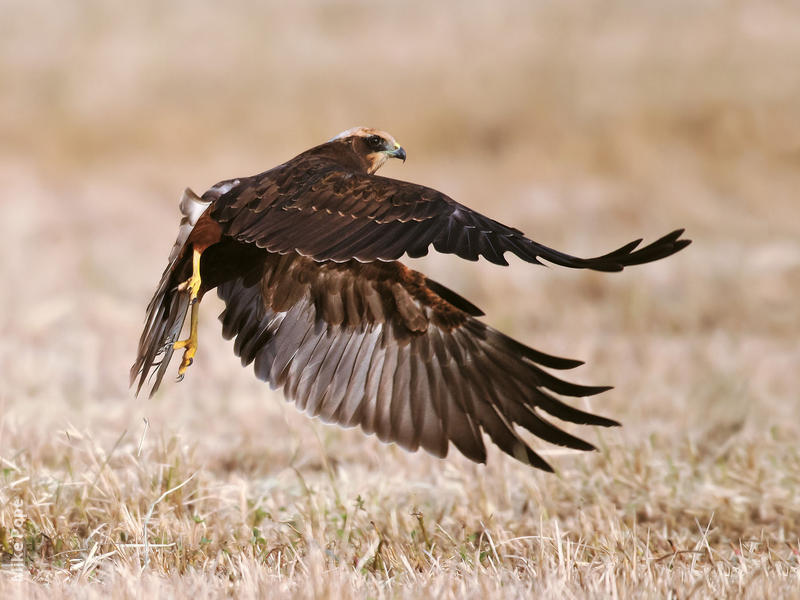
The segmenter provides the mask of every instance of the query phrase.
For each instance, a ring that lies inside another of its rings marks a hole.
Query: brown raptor
[[[149,307],[130,381],[140,390],[152,372],[151,394],[159,387],[174,350],[184,350],[178,378],[182,378],[196,355],[199,303],[206,292],[215,288],[227,307],[221,316],[224,337],[235,338],[234,350],[245,365],[253,363],[256,375],[283,392],[308,414],[347,427],[359,425],[364,431],[413,451],[420,447],[443,458],[451,443],[468,458],[481,463],[486,460],[483,432],[507,454],[541,469],[553,470],[518,434],[517,425],[551,443],[588,451],[593,446],[557,428],[543,413],[574,423],[609,426],[617,422],[568,406],[558,396],[578,397],[596,394],[610,388],[569,383],[543,369],[571,369],[582,362],[548,355],[523,345],[480,321],[482,311],[453,291],[398,262],[403,253],[416,258],[433,249],[476,261],[479,256],[504,266],[506,251],[537,265],[540,259],[566,267],[611,271],[668,257],[689,244],[679,229],[641,248],[639,239],[596,258],[578,258],[541,245],[520,232],[465,207],[435,189],[374,174],[388,158],[406,159],[406,152],[387,132],[355,127],[261,174],[220,182],[199,197],[187,189],[181,204],[184,218],[166,269]],[[192,311],[189,337],[179,341],[187,312]]]

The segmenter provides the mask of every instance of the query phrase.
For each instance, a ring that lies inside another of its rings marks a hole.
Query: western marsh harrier
[[[556,396],[582,397],[611,388],[568,383],[543,369],[570,369],[583,363],[546,354],[521,344],[480,321],[481,310],[455,292],[398,262],[402,254],[418,258],[433,249],[475,261],[480,256],[495,264],[508,265],[503,255],[509,251],[529,263],[547,262],[566,267],[611,271],[668,257],[689,244],[679,229],[641,248],[639,239],[597,258],[579,258],[548,248],[428,187],[374,175],[388,158],[406,159],[405,151],[387,132],[356,127],[262,174],[219,182],[199,197],[187,188],[181,203],[183,220],[166,269],[150,303],[130,381],[139,391],[153,372],[152,394],[159,386],[175,349],[184,351],[177,377],[181,380],[196,354],[198,311],[203,294],[215,288],[226,307],[221,317],[224,337],[235,338],[234,350],[244,365],[253,363],[256,376],[283,392],[308,414],[345,427],[355,426],[413,452],[420,447],[441,458],[447,455],[450,442],[471,461],[486,462],[483,431],[506,453],[534,467],[553,469],[520,438],[516,425],[549,442],[583,451],[594,446],[566,433],[544,418],[543,413],[574,423],[607,426],[619,423],[569,406]],[[189,338],[177,340],[191,308]]]

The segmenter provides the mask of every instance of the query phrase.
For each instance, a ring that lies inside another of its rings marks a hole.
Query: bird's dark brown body
[[[347,132],[271,170],[255,176],[221,182],[190,203],[180,238],[148,311],[148,317],[131,376],[140,389],[155,368],[153,391],[159,386],[190,305],[215,287],[224,302],[223,335],[236,339],[234,348],[244,364],[254,363],[255,375],[279,388],[303,410],[326,421],[360,428],[413,451],[421,447],[438,456],[446,456],[450,442],[473,461],[485,462],[484,432],[505,452],[538,468],[551,469],[520,437],[516,425],[549,442],[583,450],[593,447],[546,421],[543,412],[570,422],[609,426],[616,422],[575,409],[555,396],[586,396],[609,389],[567,383],[541,368],[569,369],[582,363],[548,355],[522,345],[478,320],[483,313],[457,294],[396,261],[403,255],[424,256],[430,247],[475,261],[479,256],[505,266],[505,251],[537,264],[540,258],[567,267],[610,271],[663,258],[688,245],[678,230],[640,249],[638,240],[598,258],[582,259],[547,248],[427,187],[373,175],[388,157],[406,158],[404,150],[386,133],[358,128]],[[192,363],[184,357],[181,373]],[[193,272],[193,256],[200,272]]]

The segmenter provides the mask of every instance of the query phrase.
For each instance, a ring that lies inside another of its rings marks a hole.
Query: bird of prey
[[[152,373],[151,395],[159,387],[174,351],[184,350],[177,378],[182,379],[197,352],[199,303],[205,293],[215,288],[226,307],[220,316],[224,338],[235,338],[234,350],[245,366],[253,362],[256,376],[282,391],[301,411],[344,427],[360,426],[365,432],[414,452],[420,447],[441,458],[447,455],[450,443],[473,462],[486,462],[485,434],[506,453],[527,464],[552,472],[552,467],[521,438],[519,427],[550,443],[585,451],[594,446],[556,427],[544,414],[572,423],[611,426],[618,422],[572,407],[557,396],[583,397],[611,388],[568,383],[544,369],[570,369],[583,363],[534,350],[481,322],[482,311],[455,292],[397,261],[405,254],[413,258],[427,254],[429,247],[473,261],[479,257],[504,266],[507,251],[530,263],[540,264],[540,259],[560,266],[610,272],[668,257],[689,244],[679,229],[643,247],[639,239],[596,258],[579,258],[551,249],[431,188],[374,174],[390,158],[406,159],[406,152],[386,131],[354,127],[262,174],[221,181],[199,197],[187,188],[181,203],[183,220],[167,266],[149,306],[130,380],[138,393]],[[190,329],[187,339],[178,339],[190,311]]]

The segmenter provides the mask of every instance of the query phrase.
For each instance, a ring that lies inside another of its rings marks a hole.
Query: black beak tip
[[[406,161],[407,155],[405,151],[401,146],[394,151],[393,156],[396,158],[400,159],[404,162]]]

